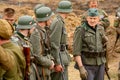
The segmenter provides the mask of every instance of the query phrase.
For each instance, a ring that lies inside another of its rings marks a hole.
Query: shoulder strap
[[[41,38],[40,42],[42,49],[39,50],[42,50],[42,54],[44,54],[44,42],[43,37],[41,31],[39,31],[40,36]]]
[[[84,22],[81,26],[81,32],[82,36],[81,34],[82,41],[84,39],[85,35],[85,30],[86,32],[84,25],[85,27],[85,23]]]
[[[82,36],[81,35],[82,41],[85,36],[85,30],[82,26],[81,28],[81,32]]]
[[[62,28],[61,36],[61,40],[62,42],[62,37],[65,29],[63,25]],[[56,16],[58,20],[59,21],[63,22],[63,24],[65,23],[61,20],[59,15]],[[61,43],[61,42],[60,41],[60,43]]]

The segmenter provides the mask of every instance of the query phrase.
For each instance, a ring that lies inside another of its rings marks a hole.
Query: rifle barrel
[[[110,75],[108,73],[107,69],[105,67],[105,71],[108,78],[108,80],[111,80]]]

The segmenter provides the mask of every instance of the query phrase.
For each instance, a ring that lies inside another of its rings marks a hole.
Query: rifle
[[[105,71],[108,78],[108,80],[111,80],[110,76],[109,76],[107,68],[105,66]]]
[[[113,54],[114,50],[119,39],[119,34],[117,32],[116,40],[113,47],[112,54]],[[113,56],[114,56],[115,55],[113,55]]]
[[[62,73],[61,71],[62,76],[62,80],[65,80],[64,68],[64,66],[62,60],[61,53],[59,51],[60,63],[62,65],[63,69]]]
[[[107,62],[105,64],[105,71],[108,78],[108,80],[111,80],[110,75],[108,73],[109,68],[108,65],[108,58],[107,49],[107,45],[105,43],[104,48],[106,48],[105,51],[105,55]]]
[[[23,45],[23,50],[26,62],[25,77],[24,80],[30,80],[29,76],[30,74],[30,69],[29,71],[30,65],[30,47],[27,45]]]

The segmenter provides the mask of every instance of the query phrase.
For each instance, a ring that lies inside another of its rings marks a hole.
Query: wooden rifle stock
[[[30,80],[29,77],[30,70],[29,72],[30,64],[30,47],[27,45],[23,45],[23,50],[26,62],[25,77],[24,80]]]

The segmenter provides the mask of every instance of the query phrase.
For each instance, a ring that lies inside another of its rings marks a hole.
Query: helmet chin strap
[[[46,22],[45,20],[45,25],[48,26],[47,20]]]
[[[28,33],[27,37],[30,37],[31,33],[30,34],[30,29],[28,29]]]
[[[48,30],[49,29],[47,21],[45,21],[45,30]]]

